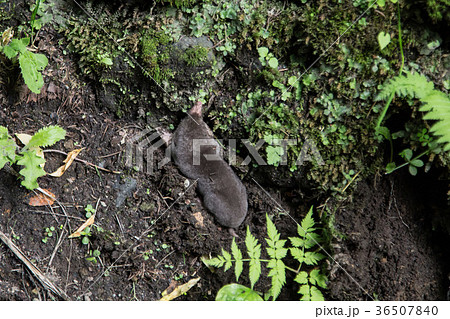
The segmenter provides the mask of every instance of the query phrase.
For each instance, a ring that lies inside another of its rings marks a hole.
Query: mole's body
[[[175,163],[183,174],[187,177],[193,179],[197,179],[198,187],[199,192],[203,195],[203,202],[206,207],[216,218],[221,225],[232,228],[238,227],[243,221],[247,213],[247,195],[245,187],[230,167],[221,157],[222,152],[220,146],[214,138],[212,132],[202,118],[201,110],[202,104],[199,101],[191,110],[188,117],[182,120],[175,132],[172,139],[172,152]]]

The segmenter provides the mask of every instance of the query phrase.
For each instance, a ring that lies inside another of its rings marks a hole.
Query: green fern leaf
[[[319,261],[325,258],[326,257],[322,254],[315,252],[305,252],[303,262],[308,265],[317,265],[318,261]]]
[[[272,270],[270,270],[268,276],[272,278],[271,294],[274,300],[277,298],[280,293],[282,288],[284,285],[286,281],[285,270],[285,265],[282,260],[276,259],[271,259],[267,265],[267,267]]]
[[[308,282],[308,273],[306,271],[302,271],[298,273],[294,280],[295,281],[300,284],[307,284]]]
[[[251,233],[247,225],[247,230],[245,242],[247,248],[247,252],[250,258],[249,267],[249,277],[251,285],[251,289],[253,289],[255,283],[258,281],[261,274],[261,263],[260,259],[261,253],[261,246],[258,241]]]
[[[311,301],[311,297],[310,286],[307,284],[303,285],[301,285],[299,291],[297,292],[303,296],[299,299],[302,301]]]
[[[422,117],[426,120],[439,120],[431,128],[430,130],[434,135],[438,137],[437,142],[445,144],[444,148],[445,152],[450,150],[450,99],[448,95],[442,92],[438,91],[434,91],[422,99],[424,105],[420,109],[420,111],[428,112]]]
[[[311,286],[310,291],[310,300],[313,301],[324,301],[324,297],[322,293],[317,287],[313,286]]]
[[[267,231],[268,236],[271,240],[275,242],[279,240],[280,239],[280,235],[277,230],[274,224],[269,217],[267,213],[266,215]]]
[[[28,149],[35,146],[41,147],[45,147],[50,146],[54,144],[65,137],[66,131],[62,128],[58,126],[49,126],[47,127],[41,128],[38,132],[34,134],[27,145]]]
[[[318,286],[322,288],[326,288],[327,286],[327,278],[325,275],[321,274],[319,269],[314,269],[310,272],[309,276],[310,278],[309,279],[310,283],[316,286]]]
[[[9,136],[8,131],[6,127],[0,126],[0,169],[2,169],[6,163],[13,164],[15,161],[16,153],[15,155],[16,149],[16,145],[13,139]]]
[[[306,234],[306,238],[292,237],[288,237],[291,242],[292,246],[297,247],[304,247],[305,249],[309,249],[313,247],[322,241],[322,239],[320,235],[315,233],[310,233]]]
[[[386,83],[381,91],[376,98],[376,100],[386,100],[393,92],[397,95],[403,97],[410,96],[408,97],[421,99],[426,96],[433,91],[434,85],[432,82],[428,81],[426,77],[417,73],[407,73],[406,76],[402,75],[395,77],[391,79]]]
[[[208,266],[217,267],[215,268],[220,268],[224,265],[225,261],[222,256],[220,256],[209,259],[203,259],[203,262]]]
[[[301,263],[303,263],[304,259],[304,251],[303,249],[291,247],[290,249],[289,247],[292,256],[298,261]]]
[[[235,260],[235,271],[236,281],[238,281],[241,274],[243,270],[243,267],[242,254],[237,245],[235,241],[235,239],[233,236],[232,246],[231,244],[231,249],[233,257]]]
[[[232,264],[231,254],[222,248],[222,256],[224,257],[225,261],[224,271],[226,272],[227,270],[231,268]]]
[[[46,175],[45,171],[42,169],[41,164],[45,163],[45,160],[41,157],[37,156],[35,152],[31,150],[23,152],[19,155],[19,159],[16,164],[26,166],[18,173],[25,177],[21,184],[30,190],[38,188],[39,186],[37,182],[37,178]]]
[[[307,235],[307,233],[313,232],[317,229],[314,228],[315,224],[315,222],[313,218],[312,219],[313,207],[311,207],[308,213],[303,219],[300,225],[298,225],[297,230],[298,234],[302,237],[305,238]]]

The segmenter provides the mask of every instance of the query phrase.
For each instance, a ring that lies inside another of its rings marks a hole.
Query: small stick
[[[76,157],[74,160],[85,164],[97,169],[112,173],[116,174],[120,174],[122,172],[117,171],[113,171],[108,169],[103,168],[94,164],[78,158]],[[68,154],[62,151],[57,150],[53,150],[49,149],[51,150],[45,150],[42,152],[50,152],[62,154],[66,156],[68,156]]]

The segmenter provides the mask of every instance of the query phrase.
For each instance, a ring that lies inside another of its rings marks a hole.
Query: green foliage
[[[427,11],[429,15],[432,19],[433,21],[438,22],[442,20],[447,20],[445,21],[450,22],[450,12],[449,8],[450,4],[450,0],[428,0],[426,1],[427,7]]]
[[[263,301],[262,297],[258,293],[251,289],[242,285],[236,284],[230,284],[222,287],[218,292],[216,296],[216,301]]]
[[[45,236],[42,240],[43,243],[47,243],[50,237],[51,238],[53,235],[54,230],[55,232],[55,227],[53,226],[49,227],[46,227],[45,230]]]
[[[182,59],[186,62],[188,66],[198,66],[207,61],[208,53],[208,49],[204,47],[200,46],[195,46],[191,48],[187,48],[185,51],[182,55]]]
[[[41,157],[37,156],[35,151],[29,150],[21,153],[18,157],[17,164],[25,167],[18,172],[24,177],[22,185],[31,190],[39,187],[37,180],[40,177],[46,175],[46,174],[41,165],[45,163],[45,160]]]
[[[147,29],[141,37],[140,42],[141,51],[140,54],[146,68],[146,74],[159,84],[163,81],[172,77],[174,75],[167,65],[170,57],[170,51],[168,45],[173,40],[162,31],[158,31],[151,29]]]
[[[222,248],[222,255],[207,260],[203,260],[206,265],[219,268],[223,267],[225,271],[229,270],[235,262],[235,269],[234,267],[237,282],[243,270],[243,262],[249,262],[249,277],[251,288],[243,289],[241,285],[237,286],[228,287],[225,292],[221,292],[221,298],[233,298],[228,295],[236,296],[248,294],[252,295],[253,288],[261,276],[261,263],[265,262],[269,271],[268,275],[271,279],[271,286],[268,296],[275,300],[279,295],[286,282],[286,270],[292,271],[297,274],[295,280],[301,285],[299,291],[302,296],[301,300],[323,300],[323,296],[319,288],[325,289],[327,280],[317,267],[318,263],[326,257],[317,251],[318,247],[318,243],[322,241],[321,237],[317,232],[316,224],[312,216],[313,211],[312,207],[297,229],[298,237],[288,237],[291,245],[286,247],[287,240],[281,239],[281,236],[274,224],[266,214],[267,227],[266,250],[269,259],[261,259],[261,245],[258,241],[250,232],[248,227],[245,242],[248,258],[243,259],[243,255],[236,243],[234,237],[231,246],[231,254]],[[297,270],[287,267],[283,260],[287,257],[289,251],[292,257],[300,263]]]
[[[10,43],[2,48],[0,45],[0,51],[3,51],[6,57],[10,59],[14,62],[18,60],[23,78],[24,78],[25,83],[32,92],[39,94],[44,83],[41,71],[48,65],[48,60],[45,55],[29,51],[28,46],[30,42],[30,38],[22,38],[20,39],[12,39]]]
[[[31,190],[39,187],[37,180],[40,177],[46,174],[41,165],[45,163],[46,160],[36,154],[40,147],[46,147],[54,144],[65,137],[65,130],[58,126],[50,126],[42,128],[35,134],[31,138],[28,144],[21,150],[17,152],[17,146],[14,140],[9,136],[7,128],[0,126],[0,170],[4,167],[7,162],[10,165],[16,164],[24,167],[18,173],[23,176],[22,185]]]
[[[35,147],[47,147],[53,145],[57,142],[65,137],[66,132],[62,127],[56,126],[50,126],[42,128],[36,133],[32,137],[27,145],[28,148]]]
[[[8,131],[6,127],[0,126],[0,169],[2,169],[5,165],[7,163],[11,164],[15,162],[16,156],[16,147],[17,147],[15,142],[8,133]]]
[[[423,104],[420,108],[420,111],[427,112],[423,117],[424,120],[438,120],[429,130],[438,138],[436,142],[444,144],[444,151],[450,151],[450,99],[448,95],[434,88],[433,82],[427,80],[426,77],[417,73],[406,73],[406,75],[399,75],[390,80],[386,83],[376,99],[379,100],[387,100],[393,93],[401,97],[418,98]]]

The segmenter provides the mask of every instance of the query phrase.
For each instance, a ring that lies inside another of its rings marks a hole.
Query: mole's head
[[[191,116],[195,116],[201,118],[202,118],[202,103],[199,101],[197,101],[190,111],[189,112],[189,113]]]

